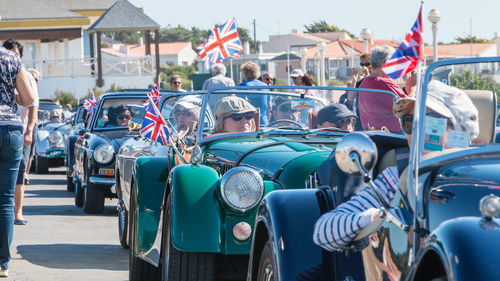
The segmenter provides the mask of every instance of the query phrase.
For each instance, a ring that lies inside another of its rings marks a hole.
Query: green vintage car
[[[347,89],[339,88],[313,88],[279,87],[260,89],[237,87],[203,92],[193,92],[169,96],[163,104],[161,111],[173,131],[168,153],[136,158],[131,181],[128,225],[129,230],[128,241],[130,248],[130,280],[242,280],[246,278],[254,221],[259,204],[266,194],[275,190],[305,188],[305,183],[314,171],[330,154],[340,139],[349,132],[334,127],[318,128],[317,112],[338,98]],[[202,101],[196,129],[189,140],[183,141],[182,128],[176,133],[176,104],[191,95]],[[248,132],[227,132],[231,122],[250,120],[255,124],[240,129]],[[256,115],[238,112],[239,116],[223,114],[238,107],[238,102],[251,109]],[[130,157],[146,149],[138,144],[134,151],[132,144],[126,151]],[[231,101],[229,105],[215,104],[222,101]]]

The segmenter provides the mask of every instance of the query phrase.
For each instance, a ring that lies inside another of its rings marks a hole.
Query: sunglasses
[[[243,119],[244,117],[247,120],[253,119],[255,115],[256,114],[252,112],[248,112],[246,113],[236,114],[232,114],[228,117],[230,117],[235,121],[239,121]]]
[[[412,134],[413,119],[413,115],[411,114],[405,114],[400,118],[400,122],[402,130],[405,134]]]
[[[273,78],[266,77],[265,79],[264,77],[264,80],[268,81],[272,81],[275,79]]]
[[[185,109],[183,110],[178,110],[174,111],[174,115],[178,116],[183,115],[191,115],[192,113],[189,109]]]
[[[365,67],[366,65],[366,67],[371,65],[371,63],[367,62],[369,63],[360,63],[360,66]]]
[[[131,115],[127,114],[118,114],[117,118],[120,119],[131,119]]]
[[[344,119],[336,123],[335,122],[335,127],[340,128],[341,128],[346,125],[354,125],[356,121],[356,117],[351,116],[351,117],[344,118]]]
[[[180,82],[172,82],[172,84],[179,85],[182,83]]]

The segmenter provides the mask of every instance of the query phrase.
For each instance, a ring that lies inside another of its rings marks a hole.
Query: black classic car
[[[75,160],[73,181],[75,185],[75,206],[84,208],[85,213],[103,213],[105,197],[116,198],[116,193],[112,188],[115,183],[115,154],[125,140],[138,134],[138,129],[143,120],[145,113],[144,103],[147,98],[145,91],[108,93],[100,97],[97,108],[88,123],[86,129],[78,132],[81,137],[76,140],[74,151]]]
[[[66,157],[66,161],[67,189],[68,191],[73,192],[75,188],[75,185],[73,181],[74,163],[75,165],[74,150],[76,140],[82,137],[78,133],[83,130],[85,130],[85,123],[87,119],[87,112],[81,103],[71,121],[71,127],[69,130],[66,143],[67,151]]]
[[[497,100],[494,90],[499,87],[489,74],[497,70],[500,57],[440,61],[429,66],[426,73],[421,94],[417,95],[411,147],[407,143],[407,139],[401,136],[377,132],[365,134],[353,133],[344,138],[324,163],[313,172],[302,190],[286,190],[271,192],[263,199],[256,218],[247,280],[449,280],[497,280],[500,275],[500,220],[498,216],[500,212],[500,146],[494,143]],[[360,232],[348,246],[332,253],[313,244],[313,233],[316,222],[321,215],[332,210],[363,188],[388,165],[400,168],[399,186],[390,205],[380,203],[382,216]],[[479,135],[470,143],[457,135],[445,134],[447,121],[426,111],[429,85],[435,84],[435,74],[444,70],[450,72],[449,85],[466,93],[478,111]],[[385,161],[390,158],[395,159],[392,165]]]

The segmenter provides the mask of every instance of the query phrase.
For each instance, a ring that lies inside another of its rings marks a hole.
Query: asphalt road
[[[22,226],[14,225],[14,237],[11,249],[12,259],[9,268],[9,277],[1,280],[62,280],[66,281],[77,280],[128,280],[128,252],[119,245],[117,230],[116,199],[112,200],[107,199],[104,214],[100,215],[86,215],[81,208],[75,207],[73,193],[66,191],[66,179],[64,167],[59,168],[50,168],[50,175],[30,175],[30,184],[26,187],[24,207],[24,215],[29,224]]]

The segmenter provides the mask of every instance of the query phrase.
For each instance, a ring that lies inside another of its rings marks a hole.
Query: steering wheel
[[[288,119],[279,119],[274,121],[269,124],[268,125],[268,126],[272,126],[277,124],[280,123],[284,123],[291,124],[293,127],[302,128],[302,125],[296,121]]]

